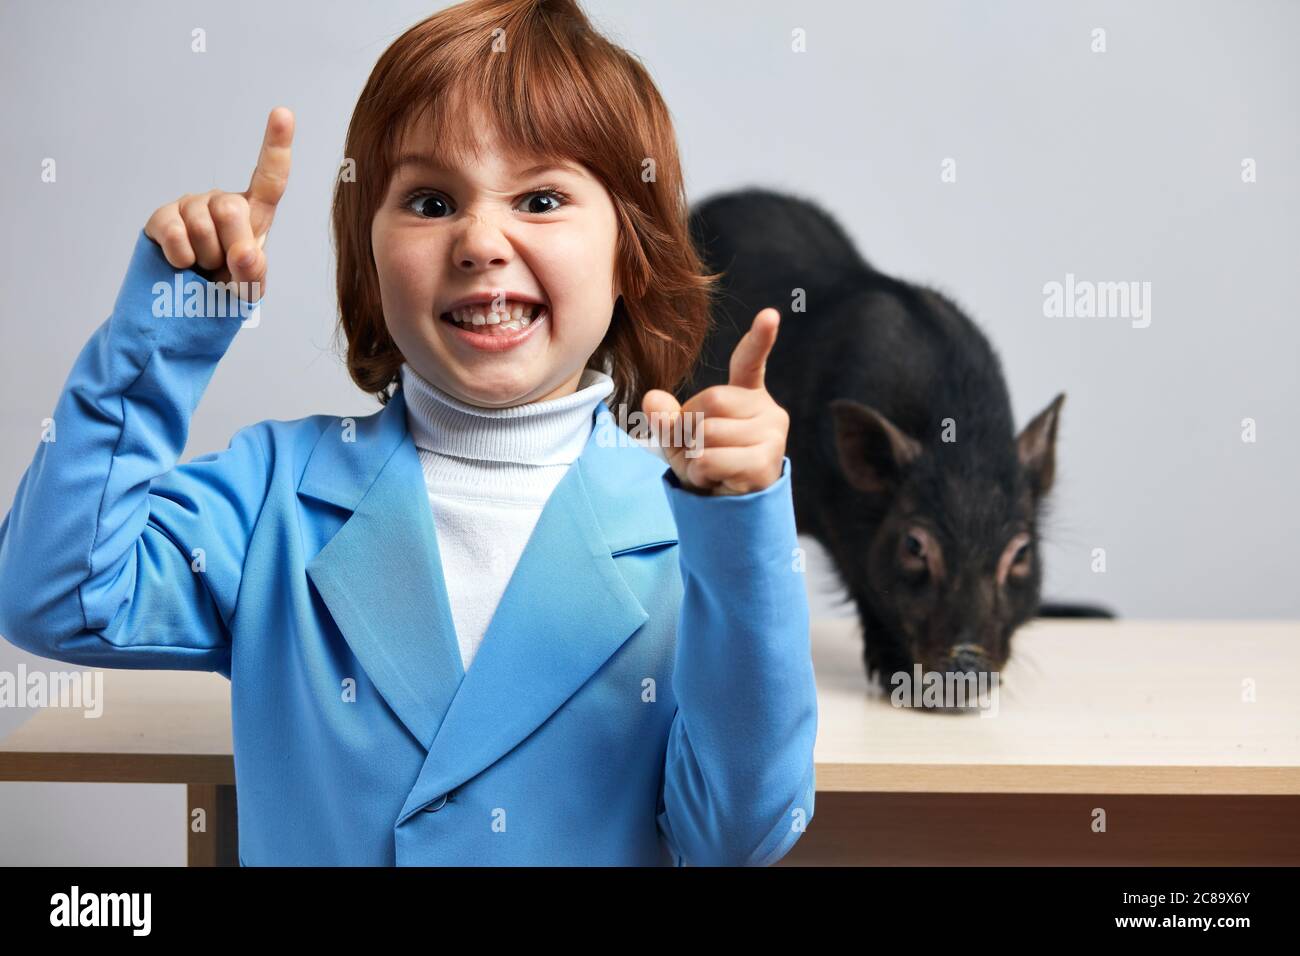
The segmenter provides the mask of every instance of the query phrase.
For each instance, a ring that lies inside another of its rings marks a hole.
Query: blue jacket
[[[174,317],[154,313],[178,276],[200,293],[209,285],[197,273],[175,270],[142,230],[112,313],[81,350],[0,532],[0,634],[39,656],[94,667],[209,670],[230,678],[240,857],[246,865],[767,865],[787,854],[813,816],[816,694],[809,644],[809,615],[796,539],[788,457],[779,480],[761,492],[712,498],[684,490],[661,458],[626,438],[603,400],[595,411],[591,439],[548,500],[467,674],[462,667],[419,459],[408,429],[402,391],[373,415],[262,421],[237,431],[227,448],[178,465],[193,411],[245,316],[220,306]]]

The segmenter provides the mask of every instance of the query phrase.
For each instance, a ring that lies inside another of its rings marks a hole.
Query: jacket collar
[[[677,542],[676,526],[661,484],[665,463],[627,438],[603,399],[593,413],[593,429],[584,451],[551,492],[467,674],[463,671],[418,452],[408,432],[405,399],[400,388],[380,411],[354,420],[354,431],[327,426],[311,452],[297,493],[344,508],[352,514],[305,568],[347,643],[381,695],[429,755],[396,823],[493,764],[530,734],[584,684],[649,616],[618,570],[616,554]]]

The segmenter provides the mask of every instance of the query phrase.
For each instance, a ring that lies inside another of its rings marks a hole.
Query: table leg
[[[234,785],[190,784],[188,788],[188,866],[238,866],[238,843],[236,789]]]

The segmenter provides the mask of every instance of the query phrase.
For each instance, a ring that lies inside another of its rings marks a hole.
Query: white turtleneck
[[[422,464],[450,606],[464,667],[467,672],[548,497],[585,447],[592,431],[595,408],[616,388],[613,379],[601,370],[585,368],[574,393],[559,398],[496,409],[467,404],[436,387],[404,362],[400,374],[407,407],[407,422]]]

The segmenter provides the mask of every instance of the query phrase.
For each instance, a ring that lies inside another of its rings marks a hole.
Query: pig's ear
[[[884,416],[872,408],[849,399],[834,399],[830,403],[840,468],[847,481],[858,490],[870,493],[877,493],[889,490],[895,485],[902,472],[921,452],[921,444],[904,433]]]
[[[1061,393],[1029,423],[1017,438],[1017,446],[1020,463],[1029,475],[1035,497],[1041,497],[1051,489],[1054,480],[1055,464],[1055,446],[1061,407],[1066,393]]]

